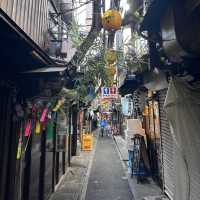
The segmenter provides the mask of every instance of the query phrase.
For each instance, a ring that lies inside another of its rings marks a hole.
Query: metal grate
[[[174,165],[174,161],[173,157],[174,151],[173,139],[171,134],[170,129],[169,123],[167,119],[166,114],[163,107],[164,107],[164,104],[167,92],[167,89],[163,90],[162,89],[159,93],[159,100],[160,120],[161,140],[162,146],[163,166],[163,176],[164,190],[167,195],[172,199],[173,199],[175,186],[174,181],[175,174]]]

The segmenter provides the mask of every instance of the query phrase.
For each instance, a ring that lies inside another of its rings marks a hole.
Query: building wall
[[[45,34],[47,33],[48,25],[48,0],[0,0],[0,8],[4,10],[10,18],[12,18],[20,28],[26,32],[28,36],[36,42],[40,47],[44,47]]]

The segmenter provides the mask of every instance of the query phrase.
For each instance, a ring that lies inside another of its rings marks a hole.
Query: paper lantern
[[[103,14],[102,19],[102,24],[104,28],[105,29],[109,31],[116,30],[120,29],[122,21],[121,14],[116,10],[108,10]]]
[[[106,53],[106,62],[107,60],[108,64],[112,64],[116,62],[117,58],[117,52],[114,50],[113,49],[109,49]]]
[[[108,77],[108,85],[111,86],[113,85],[114,81],[114,76],[116,72],[116,68],[112,66],[113,67],[107,67],[106,69],[106,73]]]
[[[114,67],[108,67],[107,69],[106,67],[106,72],[109,77],[111,76],[112,78],[114,76],[116,72],[116,68]]]

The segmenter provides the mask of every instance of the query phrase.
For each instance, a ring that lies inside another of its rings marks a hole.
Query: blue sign
[[[101,92],[102,90],[102,97],[111,98],[118,96],[117,95],[117,87],[115,86],[113,87],[102,87]]]
[[[107,87],[103,87],[103,96],[108,96],[109,94],[109,88]]]

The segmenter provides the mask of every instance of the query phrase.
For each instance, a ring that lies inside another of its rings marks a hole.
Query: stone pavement
[[[51,200],[77,200],[81,199],[81,195],[84,188],[84,185],[86,181],[88,174],[88,169],[92,162],[95,150],[96,141],[98,136],[94,136],[94,147],[93,151],[81,151],[79,156],[74,156],[72,159],[71,163],[71,167],[68,167],[66,174],[64,175],[62,180],[57,188],[57,189],[52,195],[50,199]]]
[[[130,174],[128,174],[128,168],[127,161],[126,152],[128,152],[126,148],[126,143],[124,139],[120,136],[114,136],[114,139],[116,143],[116,145],[122,161],[124,161],[124,168],[126,171],[128,179],[129,185],[134,196],[135,200],[168,200],[168,198],[163,194],[161,189],[155,183],[151,178],[148,178],[148,182],[144,183],[140,184],[142,183],[137,184],[137,182],[136,178],[132,177],[131,179]]]
[[[110,137],[106,136],[102,137],[94,136],[94,147],[93,151],[89,152],[80,152],[80,155],[73,157],[71,167],[68,168],[66,174],[63,178],[56,190],[51,196],[50,200],[134,200],[167,200],[163,194],[161,190],[153,181],[154,180],[149,179],[150,183],[141,184],[137,184],[136,178],[130,178],[130,175],[128,174],[127,159],[127,155],[125,146],[125,142],[121,136],[115,136],[115,141]]]
[[[106,136],[102,137],[100,135],[97,144],[96,151],[91,171],[88,183],[87,189],[86,196],[85,200],[133,200],[133,196],[129,187],[129,186],[126,174],[124,172],[122,164],[114,141],[111,136]]]
[[[115,140],[119,151],[122,159],[124,161],[128,161],[128,152],[126,146],[125,140],[120,136],[114,136],[114,138]]]

